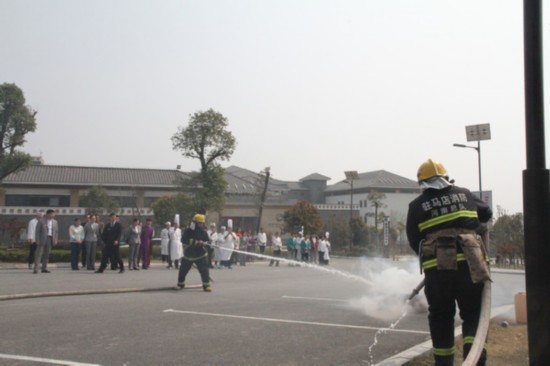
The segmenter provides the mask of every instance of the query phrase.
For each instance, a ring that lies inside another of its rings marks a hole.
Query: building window
[[[6,206],[17,206],[40,207],[70,207],[70,196],[52,195],[54,196],[46,195],[7,195],[5,200]]]
[[[132,207],[136,207],[136,197],[134,196],[112,196],[111,198],[118,203],[120,207],[125,207],[127,208]]]
[[[151,207],[152,203],[159,199],[159,197],[145,197],[144,200],[144,207],[148,207],[147,208]]]

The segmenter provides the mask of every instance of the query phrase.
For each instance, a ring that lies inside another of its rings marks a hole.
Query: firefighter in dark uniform
[[[204,228],[205,216],[201,214],[196,214],[194,217],[190,227],[185,230],[182,237],[182,243],[185,245],[184,254],[178,275],[178,281],[177,285],[180,289],[185,287],[185,279],[194,262],[200,273],[204,292],[211,292],[207,246],[209,239],[208,235]]]
[[[486,265],[487,258],[479,234],[480,227],[492,218],[491,209],[467,189],[455,186],[449,179],[447,172],[442,164],[430,159],[420,166],[417,176],[422,192],[409,206],[406,229],[411,248],[420,256],[422,267],[425,273],[425,293],[429,306],[429,323],[433,346],[433,352],[436,365],[453,365],[455,352],[454,333],[455,301],[459,306],[464,344],[464,360],[473,343],[480,316],[483,284],[471,270],[478,267],[470,257],[482,257],[481,266]],[[486,348],[476,365],[485,365],[486,357]],[[470,255],[473,250],[477,255]]]

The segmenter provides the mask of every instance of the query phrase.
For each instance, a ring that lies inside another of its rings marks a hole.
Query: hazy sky
[[[181,154],[172,150],[170,138],[179,126],[186,125],[192,113],[211,108],[225,115],[239,144],[233,158],[223,166],[236,165],[258,172],[269,165],[276,179],[297,180],[315,171],[332,178],[329,185],[343,179],[345,170],[369,171],[383,169],[414,180],[419,164],[430,157],[442,161],[457,184],[478,190],[477,157],[475,150],[452,147],[453,143],[466,143],[465,125],[491,123],[492,140],[482,142],[483,189],[492,190],[494,203],[513,213],[522,210],[521,174],[525,166],[523,79],[522,2],[517,0],[413,0],[303,1],[299,0],[157,1],[0,0],[0,82],[15,83],[24,90],[29,105],[38,110],[36,133],[29,135],[24,149],[34,155],[42,154],[47,164],[174,169],[180,163],[184,171],[198,169],[197,161],[182,159]],[[547,27],[543,34],[549,40]]]

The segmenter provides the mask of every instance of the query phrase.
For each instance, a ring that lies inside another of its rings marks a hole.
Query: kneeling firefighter
[[[464,344],[464,359],[466,359],[474,340],[480,316],[483,281],[490,279],[487,255],[482,241],[479,235],[485,223],[491,219],[492,213],[491,209],[467,189],[456,186],[449,179],[447,171],[441,163],[430,159],[419,167],[417,176],[422,192],[409,206],[406,229],[411,248],[420,256],[421,268],[425,273],[425,293],[429,306],[429,326],[432,339],[435,365],[453,365],[456,348],[454,344],[454,316],[457,302],[462,320],[462,329]],[[487,356],[484,348],[477,365],[485,365]]]
[[[184,256],[179,270],[177,287],[185,288],[185,279],[194,262],[195,263],[200,273],[202,282],[203,290],[207,292],[211,292],[209,269],[208,254],[206,246],[210,240],[208,235],[204,228],[205,222],[205,216],[201,214],[196,214],[194,217],[190,227],[185,230],[182,237],[182,243],[186,246],[184,252]]]

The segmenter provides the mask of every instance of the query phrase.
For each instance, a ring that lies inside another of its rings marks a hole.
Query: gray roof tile
[[[331,178],[320,174],[318,173],[313,173],[301,179],[300,178],[300,182],[311,180],[322,181],[326,181],[331,180]]]
[[[369,188],[402,189],[420,189],[416,181],[382,170],[368,172],[359,174],[359,179],[354,180],[354,189]],[[325,192],[349,191],[349,184],[344,181],[342,181],[326,188]]]
[[[173,187],[177,178],[187,177],[187,174],[176,170],[146,169],[120,168],[93,167],[60,166],[58,165],[38,165],[28,167],[26,170],[10,175],[3,180],[2,184],[29,184],[52,185],[65,185],[88,186],[94,185],[113,186],[122,186]]]

